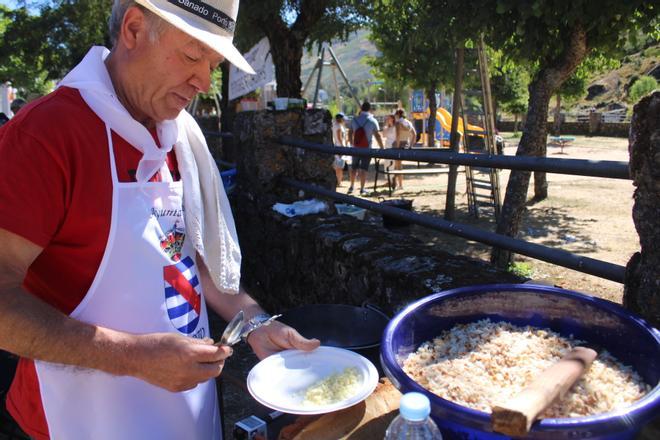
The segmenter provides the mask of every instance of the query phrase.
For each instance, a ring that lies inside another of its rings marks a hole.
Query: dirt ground
[[[632,197],[634,189],[631,181],[555,174],[548,174],[549,198],[541,202],[528,205],[519,237],[532,242],[563,249],[581,255],[625,266],[631,255],[640,248],[632,217]],[[622,300],[623,288],[621,284],[518,255],[515,261],[524,274],[535,280],[573,290],[581,291],[617,302]],[[413,210],[441,217],[444,213],[447,183],[447,174],[405,176],[404,189],[393,194],[392,198],[414,199]],[[575,136],[575,141],[562,152],[559,147],[548,146],[548,157],[600,160],[628,161],[628,140],[623,138]],[[437,246],[446,251],[488,261],[490,250],[488,246],[417,226],[411,226],[408,231],[431,246]],[[456,203],[456,221],[491,231],[495,231],[495,221],[492,209],[482,208],[480,218],[476,219],[468,213],[465,176],[462,172],[458,179]],[[366,186],[371,192],[366,198],[372,200],[388,196],[385,179],[380,175],[377,188],[373,191],[374,175],[373,166]],[[519,139],[508,133],[503,133],[506,142],[505,155],[515,155]],[[500,170],[500,178],[502,199],[505,193],[509,170]],[[404,168],[417,168],[417,163],[404,161]],[[337,191],[345,192],[349,186],[346,179]],[[529,200],[533,195],[533,187],[530,183]]]

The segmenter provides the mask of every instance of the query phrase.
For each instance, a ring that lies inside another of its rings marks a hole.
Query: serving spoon
[[[263,321],[254,323],[253,321],[244,322],[244,312],[241,310],[234,316],[225,329],[219,341],[215,345],[222,346],[220,345],[233,346],[243,338],[246,338],[249,333],[261,327],[270,325],[271,323],[282,315],[275,315]]]

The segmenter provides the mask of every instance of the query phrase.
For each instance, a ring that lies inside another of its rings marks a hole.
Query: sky
[[[25,2],[22,0],[0,0],[0,4],[7,6],[11,8],[15,8],[20,5],[21,5]],[[27,1],[28,5],[38,3],[38,1],[33,0],[29,0]]]

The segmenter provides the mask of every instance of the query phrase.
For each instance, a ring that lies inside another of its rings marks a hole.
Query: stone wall
[[[432,250],[404,232],[393,232],[382,227],[379,217],[374,216],[371,221],[360,221],[351,217],[326,214],[289,218],[277,214],[271,208],[275,202],[291,202],[298,199],[299,193],[279,184],[279,177],[285,176],[317,184],[327,188],[335,188],[331,156],[278,145],[273,139],[285,134],[317,142],[330,142],[331,115],[324,111],[309,111],[269,112],[243,112],[238,115],[234,125],[238,156],[238,190],[231,196],[243,255],[243,281],[247,288],[269,311],[274,312],[309,303],[330,303],[359,304],[368,301],[391,313],[411,301],[436,291],[473,284],[519,282],[520,278],[497,270],[488,264]]]
[[[611,137],[628,137],[630,127],[630,123],[599,123],[595,129],[590,128],[589,122],[563,122],[561,126],[561,134],[566,135],[606,136]],[[514,121],[500,121],[496,124],[499,131],[508,132],[512,132],[514,128]],[[548,132],[554,135],[554,125],[550,120],[548,123]],[[517,128],[522,131],[523,127],[520,122]]]

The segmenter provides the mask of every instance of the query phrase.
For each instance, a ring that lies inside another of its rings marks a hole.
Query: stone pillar
[[[298,191],[280,184],[279,179],[284,176],[316,184],[332,190],[335,186],[335,175],[332,165],[334,159],[333,155],[316,153],[278,144],[275,140],[284,134],[308,141],[328,144],[332,144],[331,127],[332,120],[330,113],[324,110],[309,110],[271,111],[238,112],[233,122],[234,141],[237,167],[237,188],[231,198],[233,210],[243,256],[242,279],[249,292],[263,304],[268,304],[268,296],[284,296],[285,292],[273,292],[272,285],[264,280],[271,279],[273,274],[284,277],[278,284],[285,284],[288,269],[283,266],[287,246],[272,246],[273,240],[280,240],[282,233],[274,224],[272,207],[276,202],[290,203],[299,199]]]
[[[624,295],[624,306],[641,315],[654,326],[660,328],[660,92],[655,92],[641,100],[634,108],[629,137],[630,170],[636,189],[634,195],[633,218],[640,240],[641,250],[633,255],[627,265]]]
[[[238,173],[237,180],[241,193],[247,193],[253,198],[267,197],[267,204],[273,196],[280,202],[291,202],[297,199],[297,193],[279,184],[279,178],[284,176],[319,185],[332,190],[335,186],[335,179],[332,167],[334,156],[329,154],[322,154],[278,144],[276,140],[282,136],[291,136],[297,139],[326,144],[332,144],[331,126],[332,122],[330,113],[324,110],[299,110],[277,111],[264,110],[237,113],[233,127]]]

